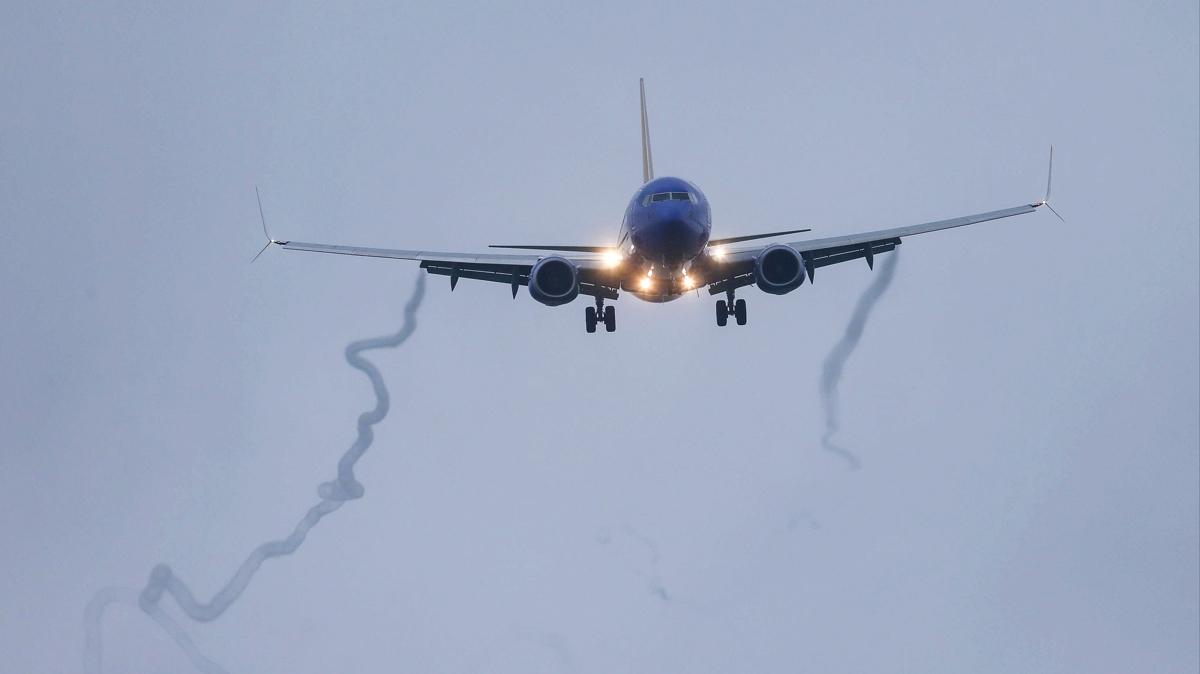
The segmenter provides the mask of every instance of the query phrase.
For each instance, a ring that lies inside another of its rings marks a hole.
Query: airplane
[[[461,278],[509,284],[514,300],[523,285],[534,300],[551,307],[568,304],[581,295],[593,297],[594,305],[585,308],[585,330],[592,334],[602,322],[607,333],[616,331],[615,309],[606,300],[616,301],[621,290],[647,302],[668,302],[705,285],[710,295],[725,294],[714,307],[717,326],[726,326],[731,315],[739,326],[747,324],[747,301],[736,297],[736,290],[753,284],[768,294],[783,295],[814,281],[817,268],[863,258],[871,269],[876,255],[893,251],[906,237],[1030,213],[1044,206],[1061,218],[1049,203],[1053,161],[1051,146],[1046,195],[1041,201],[977,214],[902,227],[832,237],[738,246],[743,243],[812,231],[799,229],[713,239],[710,203],[697,185],[680,178],[654,176],[644,79],[639,79],[643,183],[628,202],[615,245],[492,245],[488,247],[526,252],[485,254],[373,248],[276,240],[268,233],[260,195],[258,202],[266,243],[255,259],[272,244],[287,250],[419,261],[428,274],[448,276],[452,292]]]

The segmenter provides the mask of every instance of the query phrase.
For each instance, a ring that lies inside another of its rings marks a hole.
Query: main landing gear
[[[598,322],[603,322],[606,332],[614,332],[616,328],[615,308],[611,306],[604,306],[604,297],[596,296],[596,307],[587,307],[585,311],[585,324],[587,333],[595,333]]]
[[[731,289],[727,291],[727,300],[718,300],[716,304],[716,319],[717,325],[723,327],[727,325],[728,316],[734,315],[737,325],[741,326],[746,324],[747,320],[747,307],[745,299],[734,299],[734,291]]]

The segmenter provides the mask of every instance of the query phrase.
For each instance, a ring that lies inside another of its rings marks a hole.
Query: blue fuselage
[[[680,178],[662,177],[647,182],[635,193],[626,210],[621,227],[618,246],[626,258],[626,263],[635,265],[651,280],[626,289],[642,299],[654,301],[666,301],[679,296],[678,284],[671,281],[686,274],[692,262],[703,252],[711,234],[711,214],[707,197],[693,184]]]

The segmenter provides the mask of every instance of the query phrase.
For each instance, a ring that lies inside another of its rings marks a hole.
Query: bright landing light
[[[624,261],[624,256],[619,251],[613,250],[603,252],[603,261],[606,267],[610,268],[616,268]]]
[[[716,260],[722,260],[725,256],[725,251],[721,248],[710,248],[709,251],[709,255]]]
[[[640,282],[639,286],[641,290],[646,291],[650,290],[652,286],[652,282],[650,277],[643,277]]]
[[[693,279],[685,273],[681,278],[681,284],[684,289],[690,289],[693,285]]]

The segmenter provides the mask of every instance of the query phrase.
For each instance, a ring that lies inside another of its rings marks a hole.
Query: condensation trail
[[[659,572],[659,564],[660,556],[658,547],[653,540],[638,531],[626,523],[619,531],[646,549],[649,555],[651,569],[649,573],[638,572],[647,579],[649,592],[664,602],[672,602],[672,596],[667,590]],[[614,535],[610,532],[604,531],[596,538],[597,542],[603,545],[607,545],[614,540]]]
[[[376,407],[358,416],[357,437],[338,462],[336,478],[319,486],[318,493],[321,500],[311,507],[289,535],[284,539],[263,543],[248,556],[228,582],[206,603],[199,602],[185,583],[164,563],[155,566],[145,587],[140,591],[127,588],[110,588],[98,592],[88,604],[84,616],[86,638],[83,659],[87,674],[100,674],[102,667],[101,621],[108,605],[119,603],[139,606],[175,641],[197,670],[205,674],[225,674],[226,670],[200,653],[182,627],[159,606],[163,593],[169,594],[184,613],[195,621],[208,622],[216,619],[234,603],[246,588],[265,560],[293,553],[304,541],[308,533],[324,516],[337,510],[347,501],[363,497],[364,489],[354,475],[355,464],[371,446],[374,438],[373,427],[387,416],[390,403],[389,394],[379,370],[361,355],[362,351],[397,347],[406,341],[417,328],[416,314],[424,295],[425,273],[419,272],[414,290],[404,309],[404,321],[399,331],[391,335],[353,342],[345,348],[345,357],[350,366],[362,371],[370,380],[376,396]]]
[[[570,646],[569,642],[564,635],[557,633],[544,634],[541,643],[553,653],[558,664],[559,670],[565,674],[571,674],[576,671],[575,661]]]
[[[664,602],[669,602],[671,598],[663,582],[659,572],[659,565],[660,555],[658,547],[650,538],[642,534],[626,523],[624,530],[631,538],[641,543],[649,551],[652,570],[648,577],[649,591]]]
[[[859,299],[843,335],[826,357],[819,385],[825,413],[825,431],[822,437],[822,446],[827,450],[841,457],[847,461],[851,469],[858,469],[861,463],[853,453],[835,444],[831,439],[839,427],[838,386],[841,380],[845,364],[859,343],[871,311],[892,282],[899,255],[898,250],[884,257],[881,267],[874,279]]]

